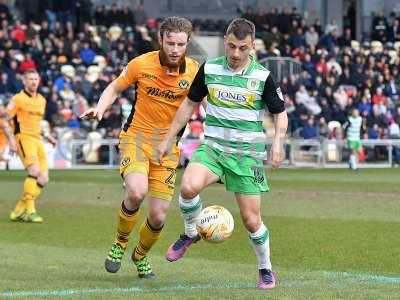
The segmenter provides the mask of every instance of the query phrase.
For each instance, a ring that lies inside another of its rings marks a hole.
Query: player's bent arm
[[[168,141],[170,143],[174,141],[176,137],[179,132],[187,123],[192,115],[195,108],[200,103],[192,101],[188,98],[186,98],[182,103],[177,111],[177,112],[169,130],[164,140]]]
[[[275,133],[271,149],[271,158],[272,166],[275,168],[279,167],[284,158],[284,152],[283,147],[288,124],[288,120],[286,111],[282,111],[282,112],[274,114],[274,121]]]
[[[117,83],[117,79],[116,79],[109,84],[103,92],[96,107],[98,111],[102,114],[112,105],[117,97],[124,89],[121,88]]]
[[[274,139],[279,140],[281,140],[285,138],[287,130],[288,124],[288,119],[286,111],[283,111],[283,112],[276,114],[274,114],[274,120],[275,132]]]

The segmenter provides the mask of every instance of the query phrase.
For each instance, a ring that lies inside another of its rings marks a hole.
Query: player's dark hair
[[[174,32],[176,33],[181,32],[185,32],[188,36],[188,40],[189,40],[193,29],[192,24],[188,19],[182,17],[178,17],[174,16],[173,17],[169,17],[165,19],[164,20],[161,24],[159,29],[160,37],[163,38],[164,34],[169,35],[169,33]]]
[[[254,23],[244,18],[235,18],[229,25],[226,32],[226,35],[233,34],[237,39],[242,40],[246,38],[246,37],[250,35],[253,41],[255,38],[255,27]]]

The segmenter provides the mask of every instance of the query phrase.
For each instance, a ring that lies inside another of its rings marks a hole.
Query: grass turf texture
[[[261,299],[267,297],[271,299],[397,299],[400,292],[400,184],[400,169],[348,171],[340,170],[283,169],[267,171],[272,191],[263,197],[263,216],[271,234],[272,261],[279,278],[279,287],[267,293],[256,289],[257,274],[255,257],[246,233],[241,223],[238,209],[231,194],[225,192],[223,185],[212,185],[202,194],[203,205],[220,204],[229,209],[235,218],[234,236],[222,244],[210,244],[203,241],[193,246],[181,261],[169,264],[164,258],[165,251],[183,229],[176,199],[172,204],[162,238],[152,250],[150,259],[157,278],[149,281],[138,279],[134,267],[129,258],[136,239],[138,226],[134,231],[120,271],[116,275],[105,273],[104,260],[114,238],[117,210],[123,197],[122,183],[116,170],[51,171],[51,180],[38,203],[38,209],[46,221],[42,224],[11,223],[8,219],[8,215],[20,193],[25,172],[0,172],[0,298],[27,299],[125,299],[133,294],[142,299]]]

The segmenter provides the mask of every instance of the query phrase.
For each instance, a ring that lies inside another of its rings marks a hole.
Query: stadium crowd
[[[76,117],[97,101],[102,90],[115,78],[130,59],[157,47],[156,38],[158,20],[147,18],[142,4],[132,10],[129,6],[121,7],[115,4],[108,7],[103,5],[93,7],[90,0],[64,1],[32,1],[17,0],[23,8],[17,17],[12,17],[5,0],[0,1],[0,101],[6,103],[10,96],[22,88],[21,75],[27,69],[36,68],[42,76],[42,92],[48,100],[46,119],[52,127],[83,128],[89,130],[100,129],[104,137],[116,137],[124,119],[128,117],[134,97],[133,92],[127,90],[99,124],[80,120]],[[392,14],[389,18],[380,13],[374,17],[370,34],[361,42],[354,41],[354,32],[347,27],[340,36],[334,19],[324,29],[317,18],[314,23],[307,20],[293,8],[284,7],[281,12],[274,8],[269,11],[260,7],[255,14],[251,7],[239,8],[237,13],[256,23],[258,37],[263,41],[263,45],[257,48],[258,59],[280,56],[292,57],[302,65],[302,72],[282,79],[280,85],[285,96],[292,134],[308,139],[329,137],[333,133],[328,128],[328,123],[335,120],[344,126],[351,110],[357,107],[363,118],[363,138],[374,139],[383,138],[400,138],[399,124],[400,120],[400,33],[399,18]],[[195,30],[224,31],[225,21],[206,21],[194,20]],[[43,6],[39,11],[33,6],[32,2],[37,2]],[[71,8],[68,3],[75,3]]]

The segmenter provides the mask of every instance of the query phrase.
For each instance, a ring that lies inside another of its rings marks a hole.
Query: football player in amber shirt
[[[198,69],[198,63],[185,56],[193,25],[187,19],[178,17],[169,17],[161,23],[159,35],[160,51],[149,52],[130,61],[117,79],[110,83],[101,96],[96,108],[90,109],[81,115],[82,118],[94,118],[101,120],[105,111],[115,100],[119,93],[131,86],[135,87],[136,102],[129,117],[120,134],[120,173],[124,180],[126,188],[126,196],[119,210],[119,215],[116,238],[105,261],[105,267],[108,272],[114,273],[119,270],[122,257],[126,249],[131,231],[139,219],[140,206],[147,194],[149,203],[147,218],[139,228],[139,241],[133,251],[132,259],[136,266],[140,278],[151,278],[155,276],[150,266],[147,253],[159,238],[174,191],[175,179],[179,153],[176,146],[170,156],[160,164],[156,159],[156,150],[158,143],[167,132],[178,108],[187,95],[190,86]]]
[[[9,218],[13,221],[23,221],[37,223],[42,223],[43,219],[36,211],[35,202],[40,194],[44,186],[49,181],[47,159],[41,133],[40,123],[43,119],[45,111],[46,101],[41,94],[37,92],[40,81],[40,77],[36,70],[31,69],[25,72],[23,80],[24,85],[24,89],[12,98],[7,107],[7,113],[14,123],[14,133],[17,145],[17,152],[28,173],[23,186],[23,193],[21,198],[17,203],[15,208],[11,213]],[[55,141],[50,135],[47,139],[54,145]]]
[[[17,151],[16,143],[10,127],[6,119],[5,118],[5,110],[4,106],[0,103],[0,161],[8,161],[7,149],[7,145],[12,154],[13,153]]]

